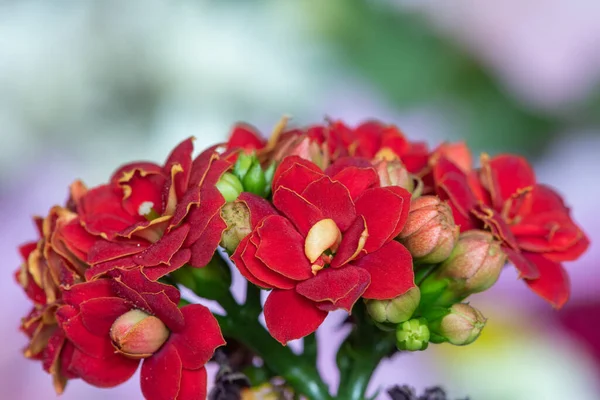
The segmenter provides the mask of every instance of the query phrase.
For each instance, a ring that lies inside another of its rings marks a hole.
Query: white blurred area
[[[427,107],[399,113],[362,79],[349,72],[309,29],[307,9],[292,2],[196,1],[105,0],[101,2],[0,0],[0,207],[4,214],[0,245],[6,276],[20,264],[15,246],[36,236],[29,215],[45,213],[51,205],[65,201],[67,184],[80,177],[91,185],[102,183],[119,164],[135,159],[162,160],[179,141],[194,134],[198,150],[226,138],[232,123],[244,119],[267,133],[283,114],[292,114],[298,123],[316,122],[326,115],[356,122],[373,116],[399,124],[409,137],[441,141],[449,134],[443,120]],[[519,100],[546,110],[557,110],[583,98],[598,81],[600,68],[600,2],[592,1],[531,0],[495,2],[460,0],[455,2],[411,0],[393,2],[427,14],[438,29],[455,37],[493,70]],[[600,393],[584,349],[550,327],[540,328],[536,317],[544,307],[510,274],[477,304],[489,318],[499,317],[489,328],[493,338],[467,349],[449,349],[437,345],[432,352],[397,356],[378,369],[371,393],[381,385],[408,383],[421,387],[442,383],[457,397],[469,394],[473,400],[599,399]],[[538,165],[540,179],[562,188],[579,221],[594,240],[600,240],[600,218],[595,210],[600,190],[587,184],[600,173],[598,132],[591,132],[589,140],[559,142]],[[24,360],[19,351],[26,339],[15,329],[28,308],[19,287],[10,278],[0,281],[3,304],[0,328],[0,382],[4,399],[54,399],[50,377],[41,371],[40,364]],[[71,382],[61,399],[141,399],[137,378],[111,391],[93,388],[80,381]],[[594,247],[577,265],[570,265],[574,283],[588,296],[600,281],[592,268],[598,253]],[[325,351],[319,364],[330,383],[336,383],[333,352],[340,335],[331,332],[337,325],[334,318],[318,336]],[[523,326],[523,336],[514,333]]]

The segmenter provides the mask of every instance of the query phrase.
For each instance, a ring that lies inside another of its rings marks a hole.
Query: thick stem
[[[338,364],[340,368],[341,378],[337,398],[352,400],[363,400],[372,375],[380,361],[389,354],[395,345],[395,336],[388,332],[383,332],[374,326],[368,319],[363,305],[357,304],[354,308],[354,315],[355,325],[353,330],[340,348],[338,355]]]
[[[278,375],[284,378],[289,385],[296,391],[314,400],[328,400],[332,399],[326,386],[319,377],[316,366],[301,357],[296,355],[287,347],[283,346],[270,336],[256,318],[246,318],[240,307],[230,295],[229,298],[218,299],[221,305],[227,312],[228,316],[217,316],[224,335],[237,339],[244,344],[262,358],[267,366]]]

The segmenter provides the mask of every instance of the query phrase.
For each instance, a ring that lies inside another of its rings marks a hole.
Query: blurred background
[[[362,1],[332,0],[192,1],[108,0],[103,2],[0,0],[0,209],[3,215],[0,246],[5,277],[1,282],[0,369],[2,399],[55,399],[50,379],[38,363],[25,360],[20,352],[26,341],[16,328],[30,306],[11,275],[20,263],[16,246],[36,236],[30,216],[46,213],[53,204],[65,201],[68,183],[79,177],[91,186],[103,182],[117,165],[135,159],[163,160],[173,145],[194,134],[198,149],[224,139],[235,121],[244,120],[268,133],[283,113],[293,116],[293,124],[320,122],[326,115],[353,123],[373,117],[399,125],[409,138],[429,140],[433,145],[445,140],[466,140],[476,151],[515,152],[532,158],[540,181],[558,187],[594,244],[600,241],[600,215],[597,211],[600,169],[600,2],[589,0],[508,0],[496,3],[473,0],[396,0]],[[381,387],[407,383],[420,388],[441,383],[453,397],[490,400],[592,400],[600,398],[600,290],[599,247],[593,246],[580,260],[567,266],[572,278],[573,299],[558,313],[529,292],[510,267],[492,290],[472,300],[490,320],[480,340],[467,348],[435,345],[425,353],[399,355],[381,365],[369,390],[373,394]],[[70,383],[62,399],[141,399],[138,380],[110,390],[98,390],[76,380]],[[319,365],[329,383],[337,384],[333,350],[344,334],[336,329],[344,315],[331,315],[318,337],[324,350]]]

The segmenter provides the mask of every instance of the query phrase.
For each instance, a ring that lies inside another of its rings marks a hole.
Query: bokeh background
[[[373,117],[398,124],[411,139],[426,139],[435,144],[445,140],[465,140],[476,150],[494,154],[508,150],[531,157],[541,180],[559,188],[594,244],[600,242],[599,184],[600,177],[600,2],[589,0],[509,0],[498,2],[471,0],[372,0],[152,1],[148,0],[64,1],[0,0],[0,208],[2,215],[0,246],[4,279],[0,280],[0,383],[3,399],[54,399],[51,382],[39,364],[25,360],[20,352],[26,341],[16,328],[30,306],[11,276],[20,263],[16,245],[36,237],[30,218],[65,200],[68,184],[77,177],[92,185],[103,182],[117,165],[135,158],[161,161],[178,141],[193,134],[200,148],[226,138],[234,121],[245,120],[268,133],[282,114],[292,115],[294,124],[317,122],[327,115],[354,123]],[[381,364],[369,391],[403,382],[421,388],[440,383],[455,397],[490,400],[592,400],[600,398],[600,247],[593,245],[584,257],[568,266],[572,279],[573,299],[558,313],[528,291],[509,267],[494,288],[471,301],[490,319],[479,342],[467,348],[434,346],[425,353],[399,355]],[[136,378],[122,386],[111,390],[94,389],[79,381],[72,381],[61,399],[141,399]],[[331,315],[318,337],[324,351],[318,364],[330,384],[337,384],[333,351],[345,332],[336,330],[343,315]]]

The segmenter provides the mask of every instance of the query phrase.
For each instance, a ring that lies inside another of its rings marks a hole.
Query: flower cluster
[[[218,144],[193,157],[193,139],[186,139],[173,150],[163,165],[141,161],[121,166],[104,185],[88,189],[79,180],[72,184],[66,204],[53,207],[45,218],[34,218],[40,238],[19,248],[24,260],[15,276],[34,306],[20,326],[29,339],[24,356],[41,361],[44,369],[52,375],[56,392],[62,392],[68,380],[80,378],[96,387],[113,387],[128,380],[141,365],[141,391],[148,400],[206,398],[206,366],[217,347],[225,344],[223,334],[260,352],[259,336],[243,334],[245,324],[262,330],[257,318],[262,310],[270,336],[283,345],[316,332],[330,311],[345,310],[355,325],[372,325],[384,357],[389,340],[401,350],[424,350],[431,343],[469,344],[476,340],[487,321],[480,311],[463,302],[469,295],[486,290],[495,283],[508,260],[532,290],[558,309],[569,297],[568,275],[560,262],[576,260],[589,246],[586,236],[571,218],[569,210],[555,190],[538,183],[526,159],[513,155],[481,156],[481,165],[474,169],[470,152],[464,144],[443,144],[431,150],[425,143],[409,141],[397,127],[370,120],[353,128],[338,120],[302,129],[288,129],[284,118],[267,141],[250,125],[236,124],[227,143]],[[215,253],[219,245],[229,253],[231,262],[249,284],[248,302],[241,306],[229,295],[230,269]],[[205,306],[182,301],[181,286],[222,304],[227,315],[215,317]],[[269,290],[263,310],[258,300],[251,304],[251,290]],[[270,372],[285,374],[280,361],[269,364]]]
[[[157,281],[185,264],[201,268],[210,261],[225,229],[219,210],[226,201],[214,185],[232,164],[211,149],[192,160],[192,139],[187,139],[173,151],[163,166],[145,162],[129,164],[118,169],[107,184],[88,189],[78,180],[71,186],[70,195],[65,207],[53,207],[47,217],[35,219],[41,239],[20,247],[24,262],[15,275],[33,304],[32,312],[22,321],[22,330],[31,338],[24,355],[42,361],[44,369],[52,375],[56,392],[62,392],[68,380],[78,378],[98,387],[113,387],[129,379],[144,358],[140,384],[147,399],[191,399],[206,391],[205,363],[210,359],[215,348],[225,344],[218,325],[209,310],[199,304],[179,308],[179,289]]]

